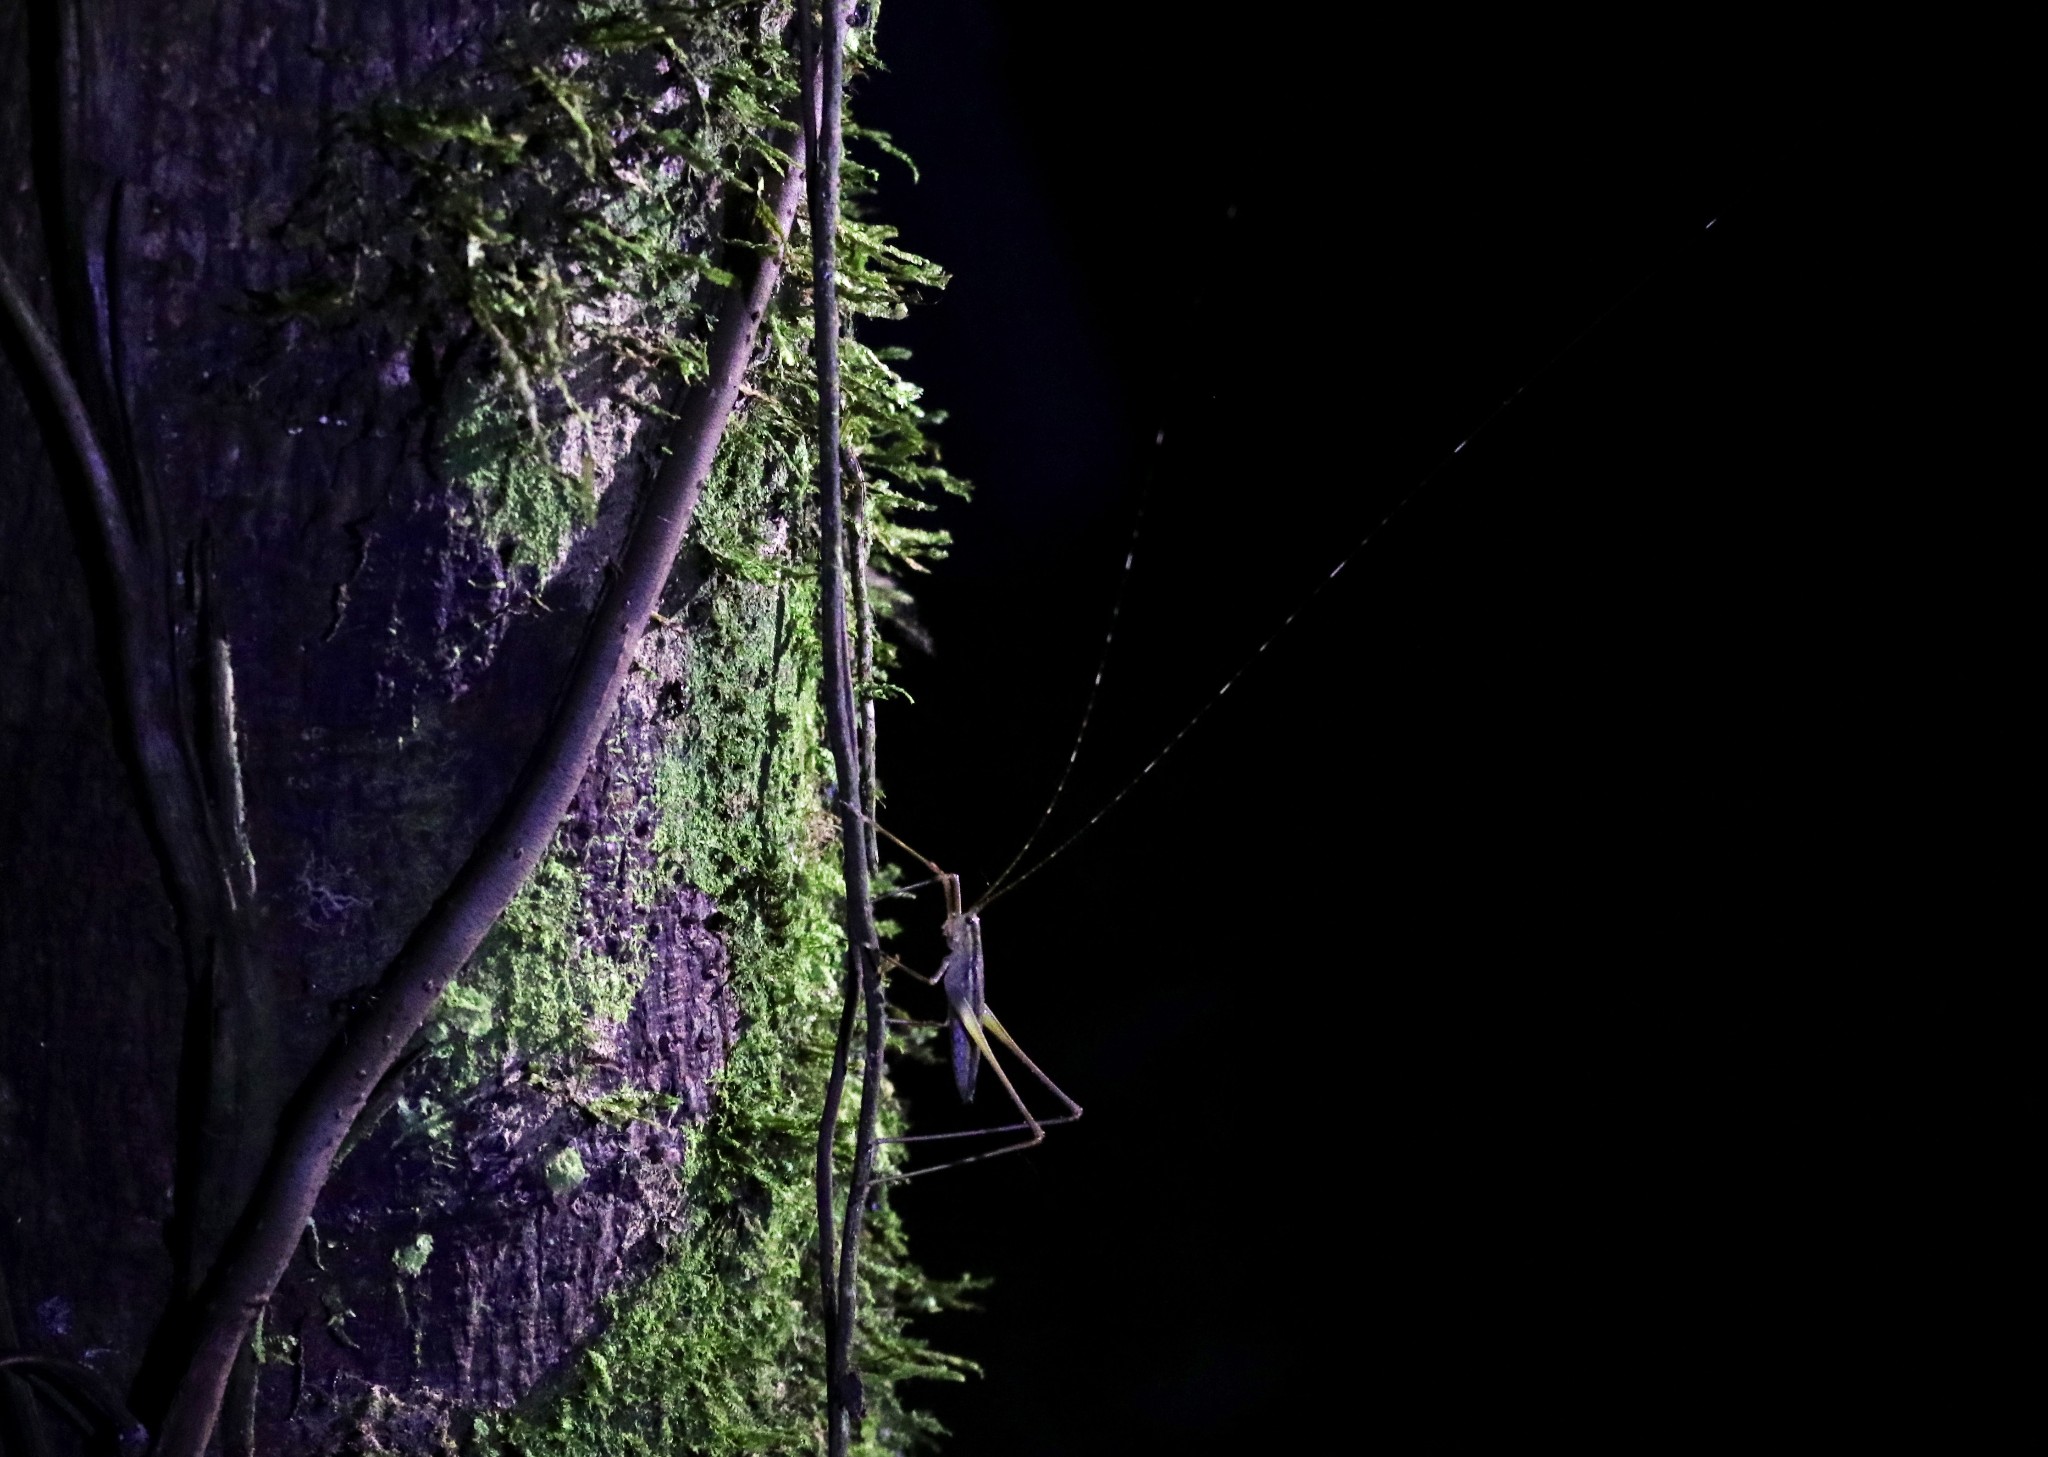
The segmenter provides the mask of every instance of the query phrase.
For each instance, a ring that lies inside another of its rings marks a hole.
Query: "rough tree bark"
[[[546,423],[585,518],[557,541],[517,540],[483,487],[451,466],[449,446],[494,355],[515,374],[501,314],[423,320],[306,304],[309,277],[331,288],[334,260],[303,226],[352,119],[488,63],[530,10],[504,0],[304,7],[278,0],[101,7],[0,4],[0,251],[52,334],[114,463],[97,495],[142,545],[137,561],[108,550],[28,335],[11,329],[0,401],[0,1215],[0,1345],[101,1372],[151,1425],[174,1403],[210,1269],[251,1237],[236,1226],[296,1093],[342,1029],[371,1025],[373,988],[479,844],[545,734],[642,510],[686,399],[671,361],[570,358]],[[730,468],[753,489],[751,563],[688,552],[661,597],[631,604],[647,634],[555,839],[521,932],[558,960],[618,972],[604,998],[551,1011],[578,1029],[574,1046],[528,1057],[507,1025],[509,999],[560,993],[521,987],[517,967],[390,1055],[230,1385],[225,1451],[450,1450],[570,1381],[575,1355],[624,1311],[620,1299],[691,1226],[691,1152],[744,1022],[722,902],[688,876],[683,802],[656,791],[687,772],[716,709],[699,683],[725,629],[708,582],[751,593],[774,654],[746,706],[761,803],[727,807],[768,839],[770,784],[813,784],[823,759],[803,678],[802,607],[789,584],[801,485],[764,450]],[[643,44],[650,72],[677,83],[662,115],[711,123],[747,44],[784,44],[772,5],[690,51],[671,36]],[[767,234],[759,203],[729,168],[681,173],[683,247],[705,253],[701,342],[723,297],[717,238]],[[592,95],[550,83],[571,142]],[[815,978],[820,1037],[830,1037],[830,955]],[[0,1374],[0,1421],[22,1406],[20,1380]],[[721,259],[746,281],[759,250]],[[503,236],[480,224],[469,263]],[[589,57],[557,47],[572,78]]]

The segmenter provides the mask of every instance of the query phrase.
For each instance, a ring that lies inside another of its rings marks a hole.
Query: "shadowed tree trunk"
[[[786,12],[618,10],[556,23],[500,1],[27,6],[0,4],[0,255],[51,338],[107,467],[99,495],[51,366],[12,328],[0,409],[0,1212],[1,1344],[100,1372],[153,1430],[184,1372],[199,1297],[240,1222],[285,1113],[499,813],[549,727],[731,295],[777,243],[770,209],[796,93]],[[807,1133],[834,1011],[833,852],[818,717],[802,296],[778,294],[695,522],[550,853],[363,1109],[230,1385],[216,1444],[225,1452],[783,1450],[816,1438],[824,1352],[809,1319]],[[5,1450],[68,1430],[52,1403],[0,1375]],[[849,441],[910,460],[923,441],[883,405]],[[916,1277],[884,1260],[869,1340],[902,1341],[890,1293]],[[916,1429],[883,1393],[876,1419]]]

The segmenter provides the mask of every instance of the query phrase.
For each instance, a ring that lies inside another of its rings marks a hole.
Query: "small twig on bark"
[[[747,280],[733,288],[709,344],[707,377],[676,420],[673,450],[663,459],[612,583],[594,615],[561,703],[517,788],[456,877],[382,976],[377,994],[333,1044],[296,1095],[237,1235],[209,1277],[202,1297],[192,1349],[157,1440],[156,1457],[201,1457],[215,1428],[230,1372],[254,1319],[280,1281],[347,1134],[383,1076],[438,1003],[443,992],[544,855],[600,741],[706,481],[763,319],[781,276],[780,240],[787,236],[804,180],[802,137],[791,142],[792,164],[773,200],[773,220],[779,232]]]
[[[136,796],[177,927],[188,1001],[179,1090],[180,1144],[170,1237],[177,1291],[187,1297],[224,1239],[253,1177],[257,1159],[245,1146],[252,1120],[247,1089],[261,1056],[236,1035],[267,1021],[240,1015],[253,988],[238,922],[255,893],[234,752],[231,671],[216,607],[208,602],[207,648],[195,664],[181,651],[153,493],[142,487],[147,475],[129,449],[121,392],[113,380],[119,349],[113,310],[123,188],[113,186],[103,226],[48,225],[51,242],[76,234],[86,251],[88,284],[73,293],[93,313],[89,325],[72,318],[70,357],[41,319],[22,279],[0,260],[0,312],[15,333],[57,478],[83,496],[81,558],[103,569],[104,590],[92,596],[114,656],[109,675],[119,686],[113,725],[135,779]],[[75,5],[65,5],[62,18],[60,122],[74,123],[79,88]],[[226,730],[208,735],[213,780],[224,798],[208,794],[192,714],[225,714]],[[182,701],[183,674],[196,667],[202,684],[198,703]],[[137,486],[133,499],[123,502],[121,479]],[[93,404],[80,384],[104,385]]]
[[[875,822],[880,813],[877,789],[876,708],[874,693],[875,651],[875,625],[868,585],[870,545],[867,512],[867,484],[858,457],[849,449],[842,448],[843,464],[852,483],[853,559],[848,566],[853,588],[858,665],[857,696],[861,758],[861,802],[869,816],[863,821],[870,872],[879,862],[878,834]]]
[[[67,441],[84,472],[95,519],[100,528],[102,545],[111,569],[120,577],[132,574],[137,565],[133,540],[125,519],[111,466],[81,395],[54,340],[44,329],[24,286],[4,259],[0,259],[0,300],[39,379],[51,398]]]
[[[815,1161],[818,1278],[825,1350],[826,1426],[829,1457],[841,1457],[846,1448],[845,1394],[841,1388],[841,1329],[837,1291],[835,1159],[838,1123],[850,1053],[860,974],[854,938],[849,934],[843,970],[841,1011],[822,1105]],[[808,223],[813,245],[814,303],[824,299],[831,277],[820,261],[817,221],[820,215],[819,180],[828,165],[820,124],[818,28],[810,0],[798,4],[804,87],[800,102],[807,148],[814,162],[811,172]],[[829,744],[839,782],[845,783],[847,758],[843,757],[829,605],[837,576],[830,544],[837,513],[823,504],[831,495],[821,480],[821,579],[820,638],[826,669],[823,680]],[[818,331],[820,437],[836,438],[836,309],[828,316],[819,302],[817,317],[833,317],[832,325]]]
[[[159,574],[152,570],[123,508],[109,453],[59,348],[44,327],[20,278],[0,259],[0,304],[49,400],[65,444],[84,477],[86,498],[115,602],[111,634],[119,659],[115,676],[123,687],[129,743],[140,778],[140,797],[158,850],[190,963],[233,898],[228,886],[229,871],[210,835],[207,810],[176,703],[172,647]]]
[[[825,704],[842,830],[847,958],[845,997],[819,1134],[818,1171],[820,1278],[828,1348],[827,1397],[828,1453],[843,1457],[864,1404],[851,1355],[857,1323],[857,1271],[867,1185],[872,1175],[886,1020],[882,1004],[879,941],[872,915],[867,819],[862,807],[863,759],[856,742],[855,703],[849,658],[846,577],[847,554],[841,469],[836,236],[842,142],[844,0],[825,0],[821,30],[806,1],[802,6],[806,78],[817,77],[802,104],[813,165],[808,198],[813,259],[814,339],[818,369],[821,622]],[[830,1226],[835,1211],[832,1185],[837,1119],[848,1059],[855,996],[866,993],[866,1050],[853,1174],[849,1180],[834,1283]]]
[[[199,610],[197,623],[205,691],[204,748],[215,843],[224,857],[223,871],[235,910],[245,912],[254,902],[256,891],[256,864],[248,835],[245,795],[238,743],[232,649],[222,617],[210,538],[203,537],[197,555]]]

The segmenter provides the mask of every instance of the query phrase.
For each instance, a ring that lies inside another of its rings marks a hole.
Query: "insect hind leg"
[[[880,1140],[887,1143],[920,1143],[946,1141],[1026,1131],[1030,1136],[1003,1146],[942,1163],[875,1178],[875,1184],[902,1182],[926,1174],[979,1162],[1033,1147],[1044,1140],[1045,1128],[1078,1121],[1084,1110],[1044,1073],[1014,1040],[993,1013],[984,1007],[979,1025],[963,1016],[955,1024],[966,1031],[1024,1121],[950,1133],[894,1136]],[[1031,1112],[985,1035],[984,1028],[1012,1054],[1067,1108],[1064,1114],[1041,1118]]]

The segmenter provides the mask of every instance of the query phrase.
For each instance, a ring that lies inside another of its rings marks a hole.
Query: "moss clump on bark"
[[[649,966],[644,938],[590,933],[593,903],[645,906],[666,886],[691,885],[715,898],[742,1027],[681,1170],[689,1212],[650,1274],[607,1296],[607,1328],[556,1378],[508,1413],[470,1413],[469,1447],[532,1457],[661,1457],[822,1449],[824,1351],[816,1308],[814,1145],[838,1008],[842,894],[818,699],[817,599],[807,247],[789,239],[785,295],[768,319],[768,350],[724,442],[689,537],[701,583],[662,610],[679,618],[651,633],[641,663],[671,706],[644,771],[651,854],[618,885],[597,887],[568,831],[489,937],[436,1018],[435,1093],[448,1100],[512,1074],[605,1122],[673,1114],[657,1089],[581,1087],[582,1067],[631,1006]],[[758,202],[757,179],[781,171],[777,119],[794,115],[797,89],[785,10],[585,6],[573,22],[519,32],[441,93],[359,117],[316,230],[325,247],[359,255],[346,308],[410,339],[469,320],[440,441],[443,473],[468,493],[477,532],[507,566],[546,578],[565,563],[636,451],[641,426],[660,426],[702,367],[705,314],[729,279],[707,250]],[[869,480],[864,533],[878,573],[901,577],[944,551],[944,535],[911,524],[934,492],[965,489],[938,464],[917,389],[850,331],[843,345],[845,437]],[[937,1431],[895,1389],[911,1378],[959,1379],[969,1368],[908,1334],[909,1316],[959,1302],[964,1287],[926,1277],[910,1261],[884,1190],[865,1232],[857,1359],[869,1386],[861,1452],[902,1452]],[[900,316],[909,297],[946,279],[857,211],[875,176],[849,158],[840,228],[841,297],[851,318]],[[582,1184],[566,1147],[543,1170],[557,1196]],[[429,1134],[448,1120],[429,1098],[399,1106]],[[870,692],[886,691],[887,642]]]
[[[464,981],[438,1026],[446,1031],[446,1075],[452,1087],[471,1087],[515,1058],[536,1062],[575,1058],[589,1049],[604,1025],[624,1021],[645,970],[644,958],[614,957],[577,937],[586,889],[581,871],[557,856],[545,861],[495,925],[464,974]]]
[[[502,551],[508,565],[549,569],[559,562],[574,532],[593,521],[597,503],[591,474],[573,476],[549,466],[531,447],[526,425],[504,401],[483,398],[457,414],[444,439],[445,470],[476,502],[481,533]]]
[[[691,1228],[650,1280],[613,1301],[613,1319],[568,1390],[491,1428],[494,1438],[525,1457],[651,1457],[680,1451],[714,1457],[822,1448],[824,1353],[815,1304],[814,1134],[838,1011],[842,882],[825,788],[831,766],[821,730],[814,509],[805,496],[809,444],[780,388],[770,388],[730,430],[693,530],[721,562],[687,614],[685,697],[655,784],[657,873],[693,883],[717,899],[745,1027],[718,1081],[718,1102],[686,1161]],[[931,1350],[906,1330],[910,1315],[960,1303],[964,1286],[932,1279],[913,1267],[885,1193],[865,1239],[859,1356],[871,1407],[860,1451],[902,1452],[938,1430],[896,1393],[898,1381],[962,1378],[969,1365]],[[800,357],[768,374],[769,385],[790,388],[803,378]],[[842,1126],[849,1163],[853,1129]]]

